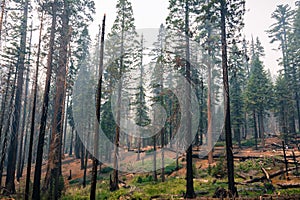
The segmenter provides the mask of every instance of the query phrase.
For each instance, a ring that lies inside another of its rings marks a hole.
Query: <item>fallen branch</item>
[[[278,183],[277,185],[284,189],[291,188],[300,188],[300,183]]]
[[[285,163],[285,161],[278,158],[274,157],[274,160],[281,163]],[[294,164],[298,163],[298,161],[294,162],[296,161],[288,161],[287,160],[288,164],[296,165]]]
[[[261,169],[265,175],[266,179],[270,182],[271,181],[270,178],[269,174],[262,166]]]
[[[241,178],[245,180],[248,178],[244,175],[246,174],[236,172],[236,175]]]
[[[267,178],[266,177],[265,175],[261,177],[252,178],[254,179],[249,180],[242,182],[246,184],[247,183],[252,183],[261,181]],[[269,174],[269,179],[271,179],[282,174],[282,173],[286,173],[286,170],[279,170],[271,174]],[[294,168],[288,168],[288,171],[292,171],[296,169],[296,167],[292,167]]]

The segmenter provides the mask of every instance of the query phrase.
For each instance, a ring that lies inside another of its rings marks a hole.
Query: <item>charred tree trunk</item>
[[[13,103],[16,86],[17,75],[15,71],[15,75],[12,88],[11,95],[9,103],[8,117],[4,131],[4,133],[5,133],[3,142],[2,147],[1,153],[0,168],[0,186],[2,186],[2,175],[4,167],[4,163],[6,158],[7,152],[6,152],[8,144],[9,135],[9,131],[11,120],[11,118],[13,110]]]
[[[94,154],[93,158],[92,177],[91,185],[90,198],[91,200],[95,200],[96,199],[96,195],[97,173],[98,160],[99,136],[99,132],[101,108],[101,102],[102,84],[102,80],[104,52],[104,47],[105,29],[105,25],[106,15],[104,15],[102,25],[101,43],[100,50],[100,51],[99,74],[97,92],[96,97],[96,119],[95,124],[94,143]]]
[[[73,150],[73,139],[74,131],[74,127],[72,127],[71,136],[70,143],[69,156],[72,156]]]
[[[6,107],[5,104],[6,106],[9,91],[9,87],[11,83],[11,79],[13,67],[12,64],[9,69],[8,76],[7,74],[6,87],[5,92],[4,99],[2,99],[1,107],[1,111],[0,126],[0,144],[2,140],[2,132],[4,121],[4,119],[6,111]],[[12,95],[14,95],[13,93]]]
[[[191,117],[191,88],[190,84],[191,84],[190,53],[189,28],[190,30],[189,23],[189,0],[185,0],[185,44],[186,42],[185,50],[185,54],[186,60],[185,65],[186,69],[185,72],[188,83],[186,86],[187,98],[185,111],[186,113],[186,122],[187,129],[186,136],[186,140],[188,147],[186,154],[186,191],[185,198],[195,198],[196,195],[194,190],[193,175],[193,170],[192,163],[193,165],[192,154],[192,142],[194,138],[192,138],[191,125],[192,118]]]
[[[83,142],[81,142],[81,149],[80,147],[81,151],[80,161],[81,165],[81,170],[85,169],[84,168],[84,164],[85,152],[85,148]]]
[[[17,169],[17,181],[19,182],[23,172],[21,169],[23,146],[23,139],[26,132],[25,131],[25,124],[27,117],[27,107],[28,95],[29,79],[29,75],[30,71],[29,66],[30,68],[31,51],[29,51],[28,58],[28,65],[26,75],[25,91],[24,100],[24,106],[23,110],[22,123],[20,133],[21,133],[20,138],[20,144],[18,156]],[[32,31],[33,33],[32,27],[33,27],[31,22],[31,29],[29,46],[31,49],[32,37]]]
[[[35,171],[34,176],[33,189],[32,198],[34,200],[40,200],[40,190],[41,172],[43,157],[43,152],[45,136],[47,121],[48,110],[49,100],[49,96],[51,79],[53,64],[53,60],[54,44],[56,27],[57,7],[57,0],[55,0],[52,6],[52,18],[50,34],[49,48],[47,60],[47,70],[46,75],[45,88],[43,98],[42,110],[41,117],[37,149],[36,158]],[[31,145],[32,143],[34,132],[34,116],[33,116],[35,108],[33,105],[32,111],[31,122],[30,141]],[[40,55],[41,37],[40,34],[39,45],[39,50],[38,55]],[[37,64],[37,72],[39,65],[40,61],[38,56],[36,66]],[[32,154],[29,149],[28,155]],[[32,145],[29,146],[30,149]],[[42,19],[41,21],[43,21],[43,17]],[[43,24],[43,22],[40,23]],[[41,29],[42,31],[42,26]]]
[[[229,90],[228,71],[227,51],[226,30],[226,15],[227,11],[226,4],[226,0],[220,0],[221,6],[221,30],[222,52],[222,61],[223,77],[224,93],[225,97],[224,97],[225,119],[225,126],[226,148],[227,163],[228,177],[228,188],[232,195],[234,196],[238,196],[237,190],[235,186],[234,177],[234,161],[232,143],[231,123],[230,118],[230,94]]]
[[[27,165],[26,186],[25,184],[25,200],[28,200],[29,198],[29,193],[31,168],[32,156],[33,140],[35,129],[34,130],[35,120],[36,109],[37,95],[38,82],[39,68],[40,59],[41,49],[42,36],[43,22],[43,16],[44,12],[42,11],[41,21],[40,26],[39,37],[38,48],[36,64],[35,78],[32,91],[33,91],[33,102],[31,116],[31,128],[29,146],[28,156]]]
[[[14,184],[15,178],[16,164],[17,154],[18,142],[17,137],[18,139],[19,126],[20,118],[21,104],[22,100],[21,99],[23,91],[24,77],[23,79],[24,72],[25,56],[26,50],[27,30],[28,10],[29,0],[26,0],[24,6],[22,22],[21,27],[21,37],[20,44],[19,55],[17,63],[18,72],[16,92],[12,122],[12,130],[10,138],[10,145],[8,153],[8,158],[9,156],[7,168],[6,184],[6,192],[13,194],[16,192],[15,187],[15,182]]]
[[[86,175],[87,169],[88,159],[89,153],[87,149],[86,148],[85,154],[84,169],[83,184],[83,188],[87,187],[86,186]],[[88,140],[89,142],[89,137]]]
[[[76,133],[75,140],[75,153],[74,151],[76,159],[79,159],[80,157],[80,143],[81,141],[79,136],[77,132],[77,131],[74,132]]]

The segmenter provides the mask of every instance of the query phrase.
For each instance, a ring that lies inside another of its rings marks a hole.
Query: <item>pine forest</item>
[[[0,0],[0,199],[51,200],[146,199],[271,199],[300,199],[300,0],[294,0],[110,0]]]

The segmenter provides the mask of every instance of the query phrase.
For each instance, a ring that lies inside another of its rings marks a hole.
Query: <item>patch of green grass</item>
[[[175,162],[171,164],[166,166],[165,169],[165,174],[169,175],[173,173],[175,171],[182,168],[182,164],[180,164],[178,165],[178,169],[176,169],[176,163]]]
[[[286,189],[279,189],[278,188],[277,193],[280,193],[280,195],[300,195],[300,188],[290,188]]]
[[[241,141],[241,146],[246,147],[255,147],[256,144],[255,139],[256,138],[254,138],[250,139]],[[257,144],[260,144],[261,143],[260,139],[257,139]]]
[[[105,173],[109,173],[114,170],[112,169],[114,168],[108,167],[103,167],[100,172],[100,173],[107,174]]]

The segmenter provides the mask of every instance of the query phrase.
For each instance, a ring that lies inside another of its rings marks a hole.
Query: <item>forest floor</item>
[[[297,172],[293,156],[293,151],[298,162],[300,162],[300,152],[296,146],[291,146],[286,151],[288,163],[289,173],[285,174],[285,166],[282,147],[280,149],[281,141],[280,137],[266,138],[265,148],[256,150],[252,140],[247,141],[243,143],[243,148],[234,147],[235,165],[235,180],[240,199],[300,199],[300,178]],[[161,170],[158,170],[159,181],[153,183],[152,172],[146,173],[120,173],[120,190],[113,192],[109,192],[109,178],[112,171],[110,167],[103,166],[98,178],[97,191],[97,199],[183,199],[185,188],[185,176],[186,172],[185,167],[185,157],[179,157],[179,169],[176,169],[175,163],[165,167],[166,178],[166,182],[161,182],[160,177]],[[207,158],[197,158],[197,148],[194,148],[193,155],[194,187],[197,195],[197,199],[214,199],[211,197],[224,197],[229,194],[221,188],[227,188],[227,173],[224,148],[224,142],[219,142],[214,149],[214,163],[208,164]],[[65,189],[63,199],[89,199],[90,178],[92,162],[89,158],[87,170],[87,185],[84,189],[82,186],[83,178],[83,170],[81,170],[81,163],[79,159],[65,155],[62,165],[62,171]],[[15,184],[19,195],[11,196],[16,199],[22,199],[21,195],[24,189],[25,175]],[[43,177],[44,177],[46,169],[44,164],[43,169]],[[72,177],[69,181],[70,169],[72,173]]]

